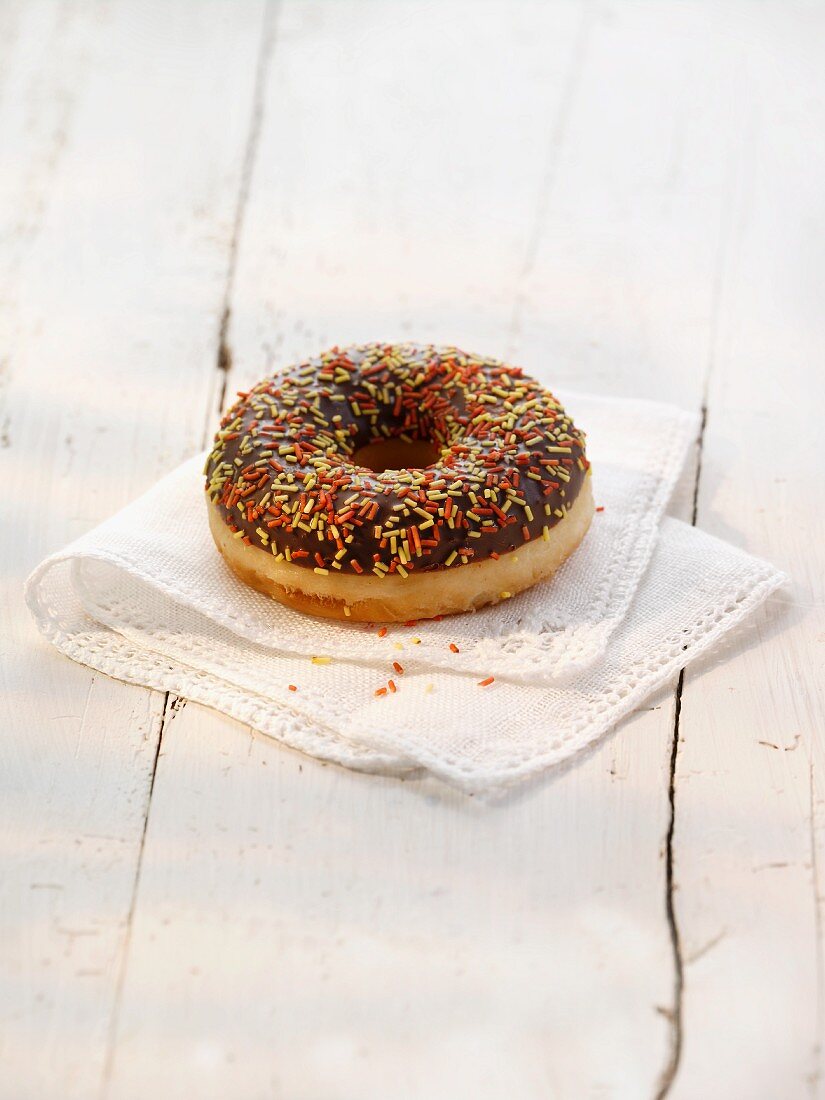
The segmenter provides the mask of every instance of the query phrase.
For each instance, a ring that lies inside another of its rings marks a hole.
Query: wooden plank
[[[825,691],[823,672],[825,546],[822,422],[825,417],[825,387],[821,365],[825,332],[819,292],[825,273],[821,236],[821,181],[825,165],[821,136],[825,122],[823,11],[786,5],[752,9],[737,24],[737,47],[748,60],[737,94],[742,115],[741,138],[730,147],[736,175],[728,256],[722,273],[698,511],[699,525],[786,568],[793,581],[758,616],[744,645],[686,674],[676,777],[674,851],[676,906],[684,967],[684,1058],[673,1088],[673,1096],[778,1096],[794,1098],[823,1096],[822,1044],[825,1039],[822,907]]]
[[[229,332],[233,387],[258,378],[273,364],[293,361],[314,348],[362,340],[415,338],[478,345],[492,353],[503,350],[501,322],[511,311],[513,289],[529,242],[546,167],[549,135],[565,123],[590,27],[589,12],[569,3],[541,13],[534,4],[402,3],[286,3],[280,15],[281,45],[269,84],[262,146],[247,210]]]
[[[596,15],[579,88],[564,135],[544,182],[543,217],[533,228],[533,256],[521,271],[507,337],[507,351],[528,363],[535,357],[551,361],[560,386],[585,387],[600,393],[644,396],[700,409],[713,325],[715,288],[729,217],[732,177],[729,150],[742,122],[728,95],[742,57],[731,49],[725,26],[708,26],[708,9],[704,4],[613,4]]]
[[[629,1096],[656,1077],[665,1058],[666,1022],[670,985],[659,844],[664,828],[666,783],[659,711],[644,712],[605,751],[559,781],[535,787],[498,806],[479,805],[432,782],[368,778],[304,758],[260,736],[240,737],[237,725],[188,703],[166,731],[149,824],[121,1013],[112,1096],[131,1096],[162,1087],[165,1096],[283,1095],[288,1097],[573,1095],[581,1079],[589,1090]],[[633,864],[616,853],[634,851]]]
[[[167,731],[156,782],[130,948],[112,1083],[113,1098],[161,1088],[169,1097],[279,1094],[295,1097],[382,1097],[403,1087],[404,1096],[655,1095],[672,1057],[673,970],[664,858],[674,712],[672,695],[656,701],[578,768],[490,807],[462,799],[430,782],[367,778],[304,759],[189,703]],[[274,366],[336,341],[406,337],[450,341],[502,355],[512,346],[528,366],[552,352],[567,385],[674,398],[699,407],[713,327],[713,288],[726,221],[728,132],[709,111],[726,79],[724,38],[703,33],[704,8],[693,6],[673,24],[649,6],[594,13],[576,6],[303,4],[285,4],[239,248],[225,349],[230,392]],[[716,66],[694,131],[682,79],[711,61]],[[693,487],[687,478],[676,511],[690,515]],[[612,134],[617,124],[626,131],[634,156]],[[592,249],[577,270],[576,239]]]
[[[261,30],[261,7],[135,5],[34,3],[3,10],[9,33],[0,95],[2,252],[0,256],[0,341],[8,357],[2,362],[0,477],[3,485],[2,606],[2,870],[0,877],[0,1064],[0,1095],[11,1097],[93,1097],[100,1087],[157,750],[163,695],[109,681],[57,656],[38,638],[22,602],[22,579],[41,557],[100,520],[201,444],[205,416],[215,393],[218,323]]]

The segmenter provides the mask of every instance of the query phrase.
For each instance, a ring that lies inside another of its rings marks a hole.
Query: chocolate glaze
[[[371,344],[332,350],[282,371],[242,394],[224,417],[206,464],[207,491],[240,541],[306,568],[381,576],[460,566],[512,551],[559,523],[576,499],[588,469],[583,436],[552,395],[518,369],[450,347]],[[427,440],[439,448],[441,459],[425,469],[376,472],[353,463],[351,456],[362,446],[387,439]]]

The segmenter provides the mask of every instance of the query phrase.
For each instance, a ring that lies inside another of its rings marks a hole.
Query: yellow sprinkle
[[[428,683],[425,687],[425,694],[429,694],[432,693],[433,689],[433,685],[432,683]]]
[[[346,617],[350,617],[351,615],[351,610],[349,606],[348,605],[344,605],[344,613]]]
[[[321,575],[329,575],[329,570],[325,568],[318,567],[314,567],[314,573]]]
[[[512,594],[511,592],[507,591],[502,591],[500,594],[500,598],[503,599],[507,599],[511,598]]]
[[[417,645],[421,643],[421,639],[417,637],[412,639],[412,643]]]
[[[326,665],[331,663],[332,658],[327,656],[313,656],[311,659],[311,663],[317,665]]]

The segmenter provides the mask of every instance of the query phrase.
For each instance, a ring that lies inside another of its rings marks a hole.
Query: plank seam
[[[664,1100],[670,1092],[679,1068],[684,1041],[684,1016],[685,966],[675,902],[675,877],[674,844],[676,809],[676,780],[683,694],[685,685],[685,669],[679,675],[675,694],[674,727],[668,782],[668,795],[670,811],[665,847],[666,869],[666,916],[669,929],[674,969],[673,1007],[668,1016],[670,1023],[670,1055],[661,1076],[655,1100]],[[697,525],[699,498],[711,383],[716,363],[723,293],[732,235],[738,209],[742,206],[741,184],[742,168],[742,152],[734,158],[723,197],[720,218],[720,230],[711,293],[708,356],[702,382],[701,417],[697,445],[697,454],[690,523]]]
[[[523,324],[523,314],[527,299],[527,285],[534,271],[542,239],[545,220],[566,136],[569,119],[578,89],[590,40],[593,18],[593,7],[588,2],[583,8],[571,55],[569,66],[562,85],[561,96],[550,133],[543,172],[540,180],[535,215],[527,240],[513,305],[509,330],[509,344],[506,354],[508,360],[516,355]]]
[[[151,770],[144,817],[129,905],[126,920],[126,927],[115,984],[113,1006],[109,1024],[100,1091],[101,1100],[108,1091],[114,1064],[114,1058],[122,998],[141,874],[152,799],[162,742],[168,713],[173,715],[185,705],[185,701],[176,699],[168,691],[164,697],[164,702]]]
[[[227,270],[221,309],[216,360],[216,368],[219,373],[220,383],[218,391],[217,412],[222,413],[228,381],[233,362],[233,357],[228,335],[231,316],[231,302],[234,288],[239,247],[256,163],[264,117],[266,91],[275,41],[278,5],[277,0],[266,0],[262,24],[262,31],[257,60],[249,128],[244,151],[238,195],[229,247]],[[208,441],[210,427],[208,422],[204,430],[204,446]]]
[[[682,1010],[684,979],[684,965],[679,927],[674,904],[674,858],[673,843],[675,827],[675,799],[676,773],[684,671],[679,674],[675,698],[674,730],[670,758],[668,785],[669,815],[665,846],[666,870],[666,888],[665,905],[674,969],[674,983],[672,1007],[667,1017],[670,1027],[670,1051],[667,1063],[661,1076],[655,1100],[663,1100],[669,1093],[679,1067],[683,1041],[683,1023]]]
[[[668,787],[669,816],[665,844],[666,876],[665,907],[673,960],[674,974],[673,1003],[671,1011],[667,1015],[670,1026],[670,1054],[660,1079],[655,1100],[663,1100],[669,1094],[679,1068],[684,1037],[683,1030],[684,960],[680,932],[675,906],[674,839],[676,814],[676,775],[685,671],[679,673],[675,694],[674,727],[669,766]],[[706,399],[702,406],[697,448],[696,471],[694,481],[691,512],[691,525],[696,526],[705,432],[707,421],[707,406]]]

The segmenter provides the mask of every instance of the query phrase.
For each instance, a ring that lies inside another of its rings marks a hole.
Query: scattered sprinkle
[[[384,638],[388,633],[387,627],[383,626],[378,630],[377,635],[380,638]]]
[[[293,684],[289,684],[288,686],[288,690],[294,692],[298,691],[297,690],[297,686]]]
[[[449,648],[452,652],[457,654],[460,652],[459,648],[456,644],[451,642],[450,644],[449,642]]]
[[[313,656],[311,659],[311,663],[315,665],[326,665],[331,664],[332,658],[328,656]]]
[[[395,683],[392,679],[388,679],[388,688],[391,693],[395,693],[397,689]]]
[[[393,661],[392,666],[395,671],[400,675],[404,673],[404,669],[402,665],[397,661]]]
[[[496,678],[492,676],[490,676],[479,682],[479,686],[486,687],[493,683]]]

